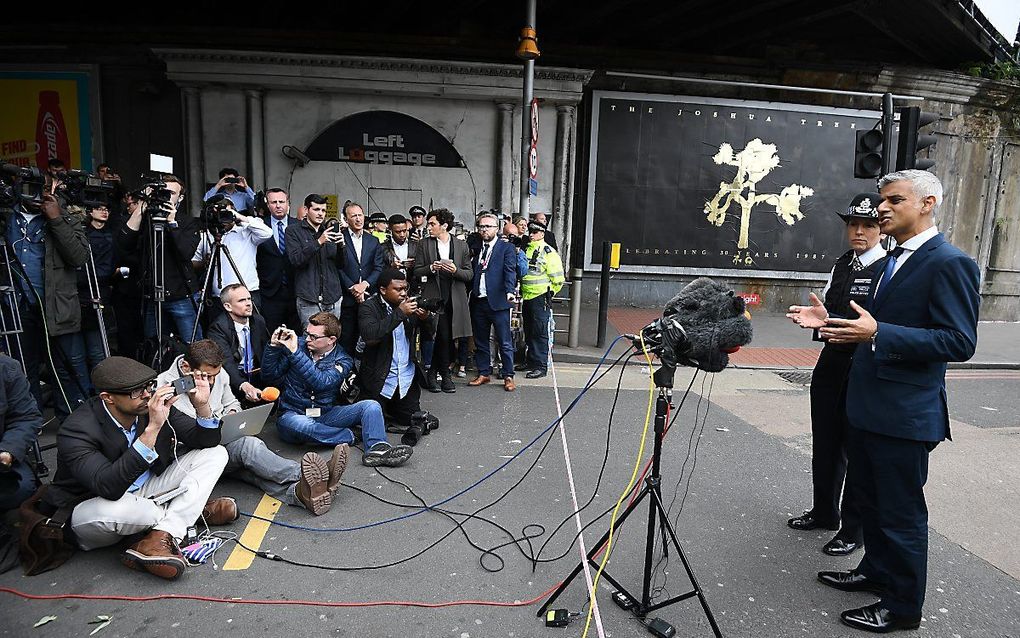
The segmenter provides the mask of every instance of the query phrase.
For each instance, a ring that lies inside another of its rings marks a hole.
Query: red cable
[[[394,606],[428,608],[442,608],[456,606],[472,605],[498,607],[523,607],[532,605],[553,592],[560,585],[558,583],[529,601],[505,602],[468,600],[433,603],[406,601],[331,602],[325,601],[240,599],[181,594],[161,594],[149,596],[128,596],[73,594],[52,594],[46,595],[30,594],[11,588],[0,586],[0,592],[14,595],[29,600],[73,600],[147,602],[163,600],[183,600],[231,604],[270,605],[287,605],[329,607],[367,607]]]

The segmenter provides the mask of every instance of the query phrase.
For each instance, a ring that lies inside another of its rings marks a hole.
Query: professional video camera
[[[6,179],[1,177],[3,186],[0,186],[0,197],[2,201],[0,207],[11,208],[19,201],[29,208],[37,209],[41,206],[46,184],[45,177],[36,167],[21,167],[10,164],[3,164],[0,170],[0,176],[7,175]]]
[[[234,222],[236,211],[232,201],[226,196],[222,194],[218,194],[213,196],[204,203],[200,219],[200,223],[203,229],[208,231],[216,235],[221,235],[227,230],[225,226]]]
[[[59,185],[57,190],[64,198],[67,204],[81,206],[89,208],[100,206],[110,207],[115,190],[115,183],[101,178],[85,171],[75,169],[61,173]]]

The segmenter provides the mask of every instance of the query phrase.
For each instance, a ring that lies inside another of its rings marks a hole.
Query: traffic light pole
[[[881,175],[886,175],[892,171],[892,162],[893,158],[892,151],[892,135],[894,123],[893,98],[892,94],[887,92],[883,94],[882,101],[882,131],[883,135],[882,144],[882,166]]]

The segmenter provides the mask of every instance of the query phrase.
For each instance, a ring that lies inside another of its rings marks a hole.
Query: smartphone
[[[194,377],[190,375],[187,375],[174,380],[172,383],[174,390],[174,396],[185,394],[196,387]]]

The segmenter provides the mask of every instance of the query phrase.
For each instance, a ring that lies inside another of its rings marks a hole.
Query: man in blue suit
[[[263,242],[258,245],[256,259],[262,297],[262,302],[259,308],[269,330],[273,331],[281,325],[298,326],[299,322],[296,310],[296,298],[293,267],[286,255],[286,231],[290,223],[298,223],[298,220],[291,218],[289,200],[287,192],[280,188],[270,188],[265,191],[268,214],[263,220],[273,231],[274,236],[272,240]]]
[[[877,268],[866,309],[851,301],[857,319],[826,318],[815,306],[805,308],[799,322],[822,320],[820,335],[831,343],[857,343],[847,388],[849,488],[859,490],[866,553],[856,570],[818,573],[820,582],[843,591],[869,591],[880,595],[880,602],[841,613],[845,625],[878,634],[919,627],[926,584],[928,538],[927,511],[923,490],[927,477],[929,452],[950,435],[945,383],[946,362],[968,360],[975,351],[979,302],[979,269],[971,258],[947,242],[934,223],[934,215],[944,193],[939,179],[926,171],[908,170],[888,174],[880,180],[879,224],[882,232],[895,238],[898,246]]]
[[[472,260],[473,274],[470,309],[475,345],[475,353],[478,376],[467,385],[479,386],[490,382],[492,367],[489,341],[491,330],[495,328],[501,355],[504,390],[511,392],[515,390],[514,377],[514,351],[510,322],[510,304],[517,286],[516,251],[514,246],[498,237],[499,221],[495,215],[486,212],[478,218],[478,231],[481,242],[478,252]]]
[[[348,227],[343,230],[346,257],[343,267],[340,271],[343,293],[341,308],[341,344],[344,349],[355,356],[359,356],[356,347],[359,335],[358,320],[359,307],[368,297],[375,288],[378,278],[384,267],[382,251],[378,239],[371,234],[364,231],[365,219],[363,208],[355,202],[348,202],[344,207],[343,214]]]

